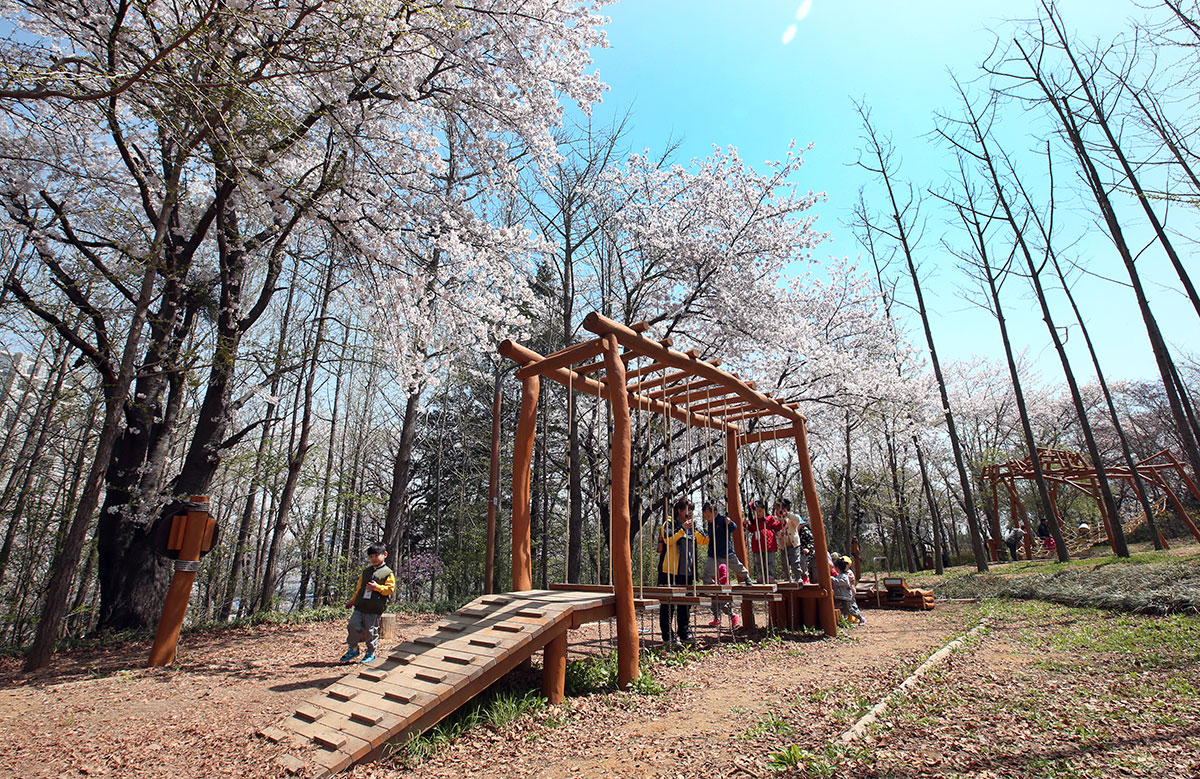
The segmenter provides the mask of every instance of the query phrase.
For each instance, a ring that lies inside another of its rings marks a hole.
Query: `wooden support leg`
[[[564,630],[560,635],[550,641],[544,648],[543,679],[542,689],[544,695],[553,706],[563,701],[565,690],[565,675],[567,658],[568,638],[568,633]]]
[[[630,413],[626,388],[626,374],[616,336],[604,335],[604,361],[607,378],[605,383],[613,426],[610,435],[610,548],[615,604],[618,651],[618,687],[628,689],[639,676],[640,641],[637,629],[633,589],[633,571],[630,542],[631,526],[629,488],[632,460]]]
[[[829,637],[837,637],[838,625],[834,612],[830,565],[825,530],[808,448],[806,426],[802,421],[795,426],[798,456],[806,504],[809,514],[810,527],[814,537],[818,583],[826,592],[827,596],[821,599],[818,608],[821,615],[821,626]]]
[[[801,599],[802,618],[802,622],[805,627],[813,628],[817,627],[817,600],[810,598]]]

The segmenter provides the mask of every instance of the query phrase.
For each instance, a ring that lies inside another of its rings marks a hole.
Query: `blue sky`
[[[877,128],[893,136],[903,161],[902,173],[921,188],[943,184],[950,158],[930,136],[936,111],[954,107],[949,69],[969,81],[993,44],[989,28],[1000,29],[1004,19],[1033,17],[1037,0],[900,1],[892,0],[748,0],[740,3],[668,0],[623,0],[606,8],[610,49],[595,53],[597,69],[611,89],[595,115],[601,121],[632,106],[631,148],[661,149],[668,138],[682,139],[681,159],[708,155],[714,146],[737,145],[744,159],[755,163],[784,156],[790,138],[816,147],[807,153],[802,186],[828,193],[828,201],[818,205],[819,227],[834,234],[816,255],[856,256],[859,250],[846,224],[860,188],[871,186],[868,175],[854,167],[861,129],[851,101],[859,98],[870,104]],[[954,238],[931,211],[922,254],[936,313],[934,334],[944,358],[1003,355],[993,320],[961,298],[962,276],[938,243],[943,235]],[[1107,344],[1102,356],[1107,376],[1149,379],[1157,374],[1131,290],[1109,282],[1086,278],[1078,288],[1093,337]],[[1150,295],[1160,323],[1176,351],[1195,352],[1200,321],[1178,291],[1179,283],[1160,254],[1149,251],[1138,267],[1154,281]],[[1047,383],[1058,383],[1062,374],[1034,302],[1015,286],[1006,303],[1018,339]],[[1145,14],[1130,0],[1062,0],[1058,7],[1081,39],[1108,38],[1125,27],[1125,19]],[[1080,230],[1087,234],[1077,250],[1090,256],[1098,273],[1120,279],[1125,274],[1112,247],[1099,230]],[[1036,147],[1039,137],[1022,124],[1016,142]],[[1079,371],[1088,363],[1085,353],[1072,359]],[[923,344],[916,322],[909,322],[914,340]],[[1081,349],[1083,340],[1075,334],[1067,341]]]

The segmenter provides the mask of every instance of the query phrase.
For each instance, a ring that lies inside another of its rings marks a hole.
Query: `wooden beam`
[[[716,382],[701,380],[703,381],[694,381],[667,387],[651,392],[645,393],[646,397],[656,399],[667,399],[702,391],[705,387],[719,386]]]
[[[743,436],[742,441],[747,444],[775,440],[782,438],[796,437],[799,429],[795,426],[788,427],[756,432]]]
[[[740,396],[736,396],[733,389],[722,387],[720,391],[715,393],[710,392],[706,392],[704,398],[704,402],[690,405],[689,408],[696,412],[702,412],[711,413],[717,409],[737,404],[744,404],[744,400]]]
[[[594,312],[586,317],[583,324],[585,329],[598,334],[613,333],[623,346],[639,351],[647,356],[696,375],[715,380],[724,386],[733,388],[749,402],[769,409],[776,414],[798,423],[804,421],[804,416],[775,399],[754,390],[739,378],[703,361],[694,360],[683,354],[657,344],[618,322]]]
[[[593,358],[601,353],[604,348],[600,338],[595,338],[563,349],[550,355],[526,364],[517,371],[516,375],[518,379],[524,379],[533,375],[541,375],[558,368],[569,368],[572,364]]]
[[[600,370],[604,367],[604,359],[600,360],[576,369],[576,372],[582,375],[588,375]],[[628,365],[629,361],[640,355],[631,350],[626,350],[620,355],[624,365]],[[635,332],[642,333],[649,329],[649,323],[643,320],[630,326]]]
[[[666,398],[670,398],[689,397],[693,395],[703,395],[705,390],[710,390],[714,387],[723,388],[723,385],[719,382],[711,380],[702,380],[672,387],[666,390]]]
[[[644,397],[627,389],[629,393],[629,402],[638,408],[661,414],[668,414],[679,421],[710,429],[727,431],[738,430],[736,426],[704,415],[688,414],[672,405]],[[606,384],[583,376],[567,368],[547,369],[544,373],[538,374],[564,385],[596,397],[603,397]],[[541,355],[525,347],[510,340],[506,340],[497,348],[501,356],[524,365],[541,359]]]
[[[627,372],[626,376],[628,380],[664,370],[670,366],[656,362],[650,364]]]
[[[722,419],[728,422],[741,421],[739,420],[757,418],[766,415],[774,415],[776,412],[768,408],[759,407],[746,410],[739,413],[733,414],[727,416],[721,415]]]
[[[647,389],[651,389],[686,378],[693,375],[690,371],[679,371],[674,373],[668,374],[649,380],[635,382],[635,385],[643,392]],[[672,366],[660,363],[654,363],[661,366],[659,370]]]
[[[599,360],[594,362],[575,368],[576,373],[586,376],[604,369],[604,360]],[[625,350],[621,355],[622,362],[627,365],[631,360],[639,356],[639,355],[631,350]]]

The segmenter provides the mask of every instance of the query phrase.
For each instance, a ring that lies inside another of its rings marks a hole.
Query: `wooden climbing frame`
[[[610,462],[610,542],[617,625],[618,683],[625,688],[637,678],[639,641],[634,609],[634,588],[630,539],[631,409],[640,409],[681,421],[685,426],[725,432],[726,499],[728,515],[741,527],[743,518],[738,486],[738,446],[756,442],[793,438],[797,448],[805,498],[816,549],[815,558],[821,597],[817,599],[821,624],[828,635],[837,635],[826,539],[808,451],[806,421],[793,404],[756,391],[754,385],[718,368],[719,361],[702,361],[695,352],[683,353],[672,349],[670,340],[653,340],[645,335],[646,323],[627,326],[593,312],[586,317],[582,326],[596,337],[544,356],[509,340],[499,346],[500,355],[519,364],[516,375],[522,384],[522,398],[514,444],[512,540],[513,590],[532,590],[530,518],[531,470],[540,383],[542,377],[608,401],[612,423]],[[740,558],[748,561],[743,533],[734,533],[734,546]],[[629,364],[640,357],[650,362],[630,371]],[[741,425],[755,421],[754,432],[748,432]]]
[[[1104,525],[1104,533],[1115,555],[1116,548],[1111,529],[1111,519],[1101,498],[1097,480],[1097,469],[1078,452],[1047,447],[1037,447],[1038,457],[1045,479],[1051,483],[1052,508],[1057,514],[1048,520],[1055,521],[1062,527],[1054,497],[1059,484],[1069,485],[1096,500]],[[993,498],[991,553],[992,560],[997,562],[1001,535],[999,515],[999,486],[1003,485],[1008,495],[1013,525],[1021,524],[1025,531],[1025,559],[1033,559],[1035,550],[1031,547],[1033,536],[1028,516],[1016,490],[1016,479],[1034,479],[1034,470],[1030,457],[1007,462],[985,466],[982,470],[983,477],[991,486]],[[1200,502],[1200,491],[1176,457],[1166,449],[1136,463],[1137,474],[1147,483],[1157,487],[1171,504],[1180,519],[1196,539],[1200,542],[1200,532],[1166,478],[1167,474],[1175,474],[1196,500]],[[1127,466],[1105,466],[1104,473],[1109,480],[1127,480],[1136,492],[1134,472]]]

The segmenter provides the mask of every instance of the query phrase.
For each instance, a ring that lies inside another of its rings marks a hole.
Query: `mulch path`
[[[360,766],[348,773],[353,777],[574,777],[764,775],[769,752],[788,742],[822,743],[834,737],[903,679],[925,656],[974,622],[974,607],[950,605],[925,613],[867,611],[868,623],[832,641],[805,635],[754,643],[719,641],[715,629],[700,629],[701,642],[714,648],[689,665],[656,664],[653,675],[668,688],[656,697],[612,692],[571,698],[552,716],[525,717],[505,729],[477,728],[414,769],[396,761]],[[66,653],[41,672],[23,676],[15,659],[0,659],[0,776],[35,777],[86,776],[157,777],[276,776],[275,747],[253,734],[282,717],[312,692],[339,677],[343,622],[304,625],[266,625],[184,635],[176,665],[163,669],[142,668],[150,646],[145,642]],[[604,646],[612,635],[602,626],[578,634],[573,656]],[[401,622],[398,642],[424,632],[436,617]]]

